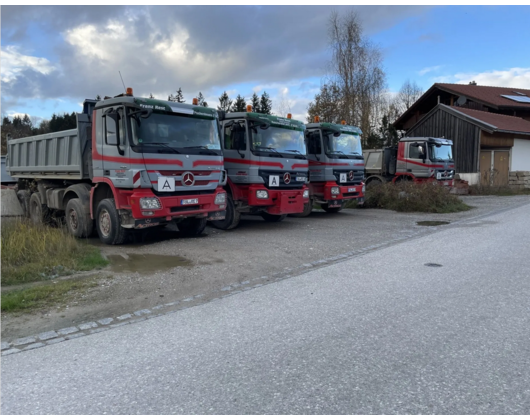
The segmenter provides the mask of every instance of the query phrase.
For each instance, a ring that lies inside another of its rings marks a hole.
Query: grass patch
[[[469,195],[488,195],[505,196],[526,195],[530,195],[530,188],[517,188],[506,186],[499,186],[477,185],[469,185]]]
[[[456,196],[450,193],[448,189],[440,185],[427,183],[417,184],[410,182],[405,182],[397,184],[389,183],[376,185],[367,189],[365,197],[365,207],[370,208],[380,208],[404,212],[446,213],[466,211],[472,208],[467,205]]]
[[[10,223],[4,223],[1,232],[1,246],[2,250],[1,259],[1,282],[2,286],[19,284],[50,279],[63,275],[70,274],[75,271],[85,271],[105,266],[109,263],[101,254],[98,248],[87,244],[73,237],[64,228],[53,228],[45,226],[35,225],[28,221],[17,221]]]
[[[2,293],[1,298],[1,312],[18,312],[38,309],[58,304],[63,303],[70,299],[77,294],[97,285],[95,281],[80,280],[74,281],[65,280],[50,284],[31,287],[26,289]]]

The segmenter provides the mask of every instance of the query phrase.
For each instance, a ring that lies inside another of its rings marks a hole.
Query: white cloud
[[[46,75],[56,69],[46,58],[24,55],[19,52],[17,46],[7,46],[2,48],[1,61],[1,81],[4,83],[8,83],[14,81],[19,74],[27,70],[33,70],[42,74]]]
[[[479,85],[489,86],[508,87],[530,89],[530,68],[512,68],[505,70],[495,70],[478,73],[458,73],[453,76],[453,83],[468,83],[474,80]]]
[[[436,71],[442,67],[439,65],[437,66],[428,67],[421,69],[423,70],[418,71],[418,74],[422,76],[430,72]]]

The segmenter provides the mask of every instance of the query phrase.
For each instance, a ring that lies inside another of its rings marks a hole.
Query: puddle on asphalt
[[[419,221],[415,223],[420,226],[436,226],[449,224],[451,222],[445,221]]]
[[[116,255],[106,255],[110,262],[110,269],[115,272],[121,273],[126,272],[137,272],[141,274],[153,273],[158,270],[165,270],[182,266],[190,266],[192,265],[191,261],[183,257],[175,256],[148,254],[123,253]]]

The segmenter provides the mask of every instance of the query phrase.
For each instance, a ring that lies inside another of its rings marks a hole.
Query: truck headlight
[[[340,194],[340,188],[338,187],[332,187],[331,189],[331,193],[332,195],[336,195]]]
[[[157,197],[143,197],[139,199],[139,201],[141,209],[158,209],[162,208],[161,204]]]
[[[214,202],[216,205],[225,204],[226,202],[226,193],[218,193],[215,198]]]
[[[260,199],[267,199],[269,198],[268,193],[268,191],[264,190],[257,190],[256,193],[256,197]]]
[[[303,198],[309,198],[309,189],[308,191],[307,189],[303,191]]]

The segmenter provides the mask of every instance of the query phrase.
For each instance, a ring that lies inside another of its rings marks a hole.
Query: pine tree
[[[150,94],[149,99],[155,99],[154,95],[151,93]]]
[[[252,97],[251,99],[251,103],[253,112],[259,113],[260,111],[260,100],[256,93],[254,92]]]
[[[238,95],[235,100],[231,109],[232,112],[246,112],[246,103],[245,99],[238,94]]]
[[[197,95],[198,105],[203,107],[207,107],[208,105],[205,101],[205,99],[202,93],[203,92],[199,92],[198,97]]]
[[[233,102],[228,96],[228,95],[225,90],[219,99],[219,101],[220,105],[216,108],[221,111],[230,112],[231,107]]]
[[[95,99],[96,101],[100,101],[102,99],[100,95],[98,94]]]
[[[272,109],[272,102],[270,99],[268,94],[264,91],[261,97],[260,102],[260,113],[265,114],[271,115]]]
[[[174,95],[170,94],[168,97],[168,101],[176,102],[179,103],[183,103],[185,102],[181,88],[180,86],[179,88],[176,92],[176,95]]]

